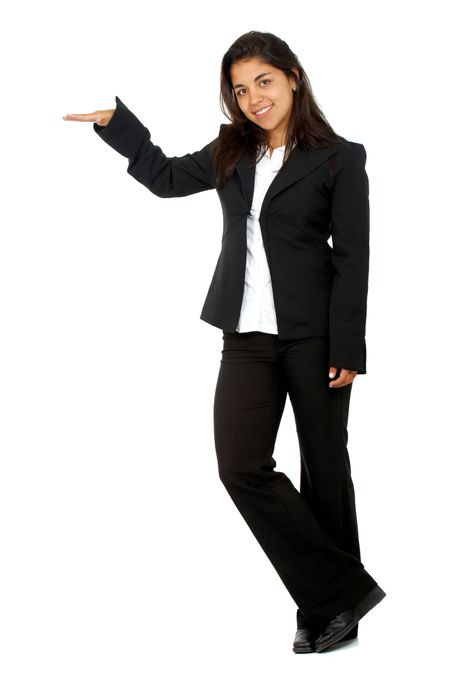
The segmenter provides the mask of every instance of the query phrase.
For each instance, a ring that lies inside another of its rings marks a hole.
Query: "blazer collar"
[[[311,149],[307,151],[301,150],[296,145],[287,163],[276,175],[270,184],[263,203],[267,204],[278,193],[295,182],[301,179],[329,157],[334,154],[339,150],[341,143],[336,143],[327,148]],[[249,161],[245,158],[241,158],[236,165],[236,169],[241,181],[249,213],[252,205],[255,177],[255,167],[249,166]]]

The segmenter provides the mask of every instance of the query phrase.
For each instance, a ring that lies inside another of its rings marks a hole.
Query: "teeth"
[[[258,115],[263,113],[270,109],[273,106],[271,105],[268,106],[256,112],[255,114]]]

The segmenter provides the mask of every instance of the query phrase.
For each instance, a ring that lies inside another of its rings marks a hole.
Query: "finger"
[[[345,383],[345,378],[341,375],[336,379],[329,383],[329,387],[332,388],[337,388],[344,385]]]
[[[339,375],[339,377],[331,382],[330,381],[330,386],[335,387],[343,386],[344,385],[348,383],[349,377],[349,372],[347,369],[341,368]]]
[[[344,372],[341,372],[338,378],[329,383],[329,386],[332,388],[338,387],[345,386],[351,383],[354,379],[352,375],[347,371],[342,371]]]
[[[329,370],[329,378],[333,378],[335,377],[337,372],[337,368],[335,367],[330,367]]]
[[[79,121],[92,122],[96,121],[98,115],[98,111],[94,113],[82,114],[66,114],[63,118],[64,120],[69,121]]]

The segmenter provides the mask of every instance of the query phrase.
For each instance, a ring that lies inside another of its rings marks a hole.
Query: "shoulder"
[[[219,127],[219,130],[216,136],[208,145],[211,151],[217,144],[218,143],[223,143],[224,141],[227,137],[228,131],[231,127],[231,124],[222,123]]]
[[[342,157],[340,158],[351,159],[366,159],[366,150],[364,144],[360,142],[352,141],[341,136],[340,141],[336,143],[336,149]]]
[[[362,174],[365,169],[367,155],[365,147],[363,143],[350,140],[340,136],[340,140],[335,145],[336,151],[329,160],[332,167],[331,175],[345,175],[349,176]]]

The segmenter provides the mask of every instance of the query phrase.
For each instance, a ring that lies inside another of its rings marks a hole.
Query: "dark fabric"
[[[296,146],[286,166],[274,177],[263,201],[260,217],[261,230],[271,276],[279,338],[284,339],[305,338],[329,334],[328,365],[366,373],[366,350],[365,333],[369,264],[369,181],[365,170],[366,152],[362,144],[343,139],[330,147],[303,151]],[[167,157],[159,146],[152,142],[150,132],[116,95],[116,110],[107,126],[93,125],[95,132],[110,146],[128,159],[128,173],[159,197],[180,197],[216,188],[212,157],[214,139],[200,150],[180,157]],[[221,249],[200,316],[202,320],[232,333],[238,324],[244,289],[246,258],[246,220],[252,204],[255,170],[247,161],[241,159],[227,184],[217,191],[223,209],[223,232]],[[202,249],[200,240],[193,254],[193,258]],[[327,243],[331,235],[333,247]]]
[[[214,434],[220,479],[310,626],[317,629],[362,598],[376,583],[361,563],[354,490],[347,444],[348,438],[347,425],[352,384],[334,389],[328,387],[328,336],[321,336],[291,340],[256,331],[241,334],[223,331],[223,347],[214,400]],[[277,433],[288,396],[292,405],[301,455],[301,479],[298,490],[286,475],[278,470],[273,456]],[[356,627],[346,639],[358,633]]]

